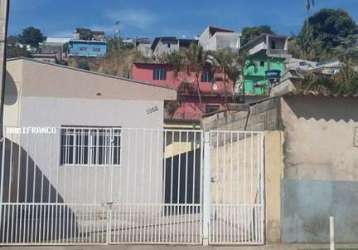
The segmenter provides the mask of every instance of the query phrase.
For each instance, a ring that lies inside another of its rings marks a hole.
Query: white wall
[[[199,43],[204,49],[205,50],[211,51],[215,51],[219,49],[230,48],[236,50],[240,48],[240,34],[238,33],[226,32],[217,32],[212,36],[210,36],[208,32],[204,32],[200,37],[199,39]]]
[[[21,106],[22,110],[20,119],[22,127],[33,126],[31,127],[42,126],[58,127],[62,125],[103,126],[120,126],[124,129],[121,135],[121,165],[112,167],[99,166],[95,167],[84,166],[78,167],[60,166],[60,130],[57,129],[56,134],[46,135],[21,135],[21,143],[42,172],[43,176],[47,178],[66,203],[104,203],[109,201],[120,202],[135,202],[158,203],[162,202],[162,163],[163,155],[162,134],[161,130],[163,126],[163,101],[131,101],[58,98],[24,97]],[[129,130],[125,128],[145,128],[154,130]],[[156,111],[149,113],[151,109]]]

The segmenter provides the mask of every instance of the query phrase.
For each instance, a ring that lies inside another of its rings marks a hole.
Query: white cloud
[[[139,29],[143,30],[148,28],[156,23],[157,19],[156,15],[146,10],[136,9],[123,9],[121,10],[108,12],[106,16],[115,23],[115,22],[119,21],[121,25],[119,25],[121,29],[128,27],[138,28]]]
[[[47,35],[49,37],[72,37],[73,35],[73,30],[61,30],[63,31],[58,31],[52,32]]]

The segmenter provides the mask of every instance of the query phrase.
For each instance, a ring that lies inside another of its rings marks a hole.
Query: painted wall
[[[88,57],[103,57],[106,55],[107,51],[107,44],[104,42],[84,41],[70,41],[69,44],[69,56]]]
[[[131,72],[131,78],[134,80],[147,82],[152,84],[156,86],[162,86],[177,89],[183,81],[191,82],[195,83],[195,76],[194,72],[188,73],[183,71],[176,74],[170,66],[166,64],[160,64],[140,63],[136,63],[132,65]],[[218,72],[215,76],[215,86],[213,89],[211,82],[202,82],[199,76],[200,86],[199,84],[200,90],[203,94],[222,94],[226,88],[227,93],[233,93],[233,85],[228,79],[225,87],[223,81],[223,75]],[[153,70],[156,68],[162,68],[166,69],[166,80],[153,80]]]
[[[194,94],[190,99],[182,100],[179,106],[170,119],[183,120],[200,120],[206,112],[206,106],[209,104],[216,104],[220,109],[224,108],[223,104],[225,103],[225,90],[229,99],[233,94],[233,85],[229,80],[224,86],[223,79],[223,75],[219,73],[214,76],[216,80],[215,85],[210,82],[201,82],[201,75],[199,78],[199,86],[202,97],[202,103],[200,104],[195,88],[194,90]],[[132,79],[146,82],[155,86],[160,86],[170,88],[177,90],[183,82],[190,82],[194,88],[197,86],[195,82],[195,75],[193,72],[189,74],[183,71],[176,74],[170,66],[166,64],[136,63],[132,65],[131,74]],[[166,71],[166,80],[153,80],[153,70],[156,68],[164,68]],[[219,97],[217,98],[206,98],[205,95],[212,97]]]
[[[266,242],[269,243],[277,243],[281,242],[281,233],[282,229],[281,222],[281,181],[283,176],[283,172],[284,166],[283,161],[284,157],[283,152],[284,139],[282,131],[266,131],[264,144],[265,152],[265,210],[266,212],[265,216],[266,228],[265,226]]]
[[[336,216],[336,242],[357,242],[358,225],[356,208],[358,203],[357,193],[358,183],[358,149],[357,144],[358,110],[354,109],[358,103],[357,99],[351,98],[308,96],[292,96],[283,98],[281,104],[282,120],[285,131],[285,159],[284,180],[282,184],[282,238],[284,242],[297,242],[301,243],[328,242],[328,223],[330,215]]]
[[[280,58],[270,58],[264,55],[256,55],[258,56],[253,56],[245,62],[244,75],[245,93],[251,95],[262,95],[267,93],[267,89],[269,85],[269,81],[266,78],[266,70],[281,70],[281,76],[284,72],[285,67],[284,64],[284,59]],[[255,84],[258,84],[264,87],[255,87]]]
[[[159,202],[161,189],[160,180],[161,176],[162,142],[150,145],[149,132],[126,130],[126,128],[133,128],[160,129],[163,125],[163,106],[161,102],[145,102],[112,100],[100,101],[80,99],[23,97],[21,105],[20,127],[41,127],[46,126],[58,128],[64,125],[69,126],[118,126],[123,128],[121,145],[122,149],[121,166],[117,167],[100,167],[96,168],[59,166],[60,138],[60,130],[54,135],[36,137],[36,135],[31,136],[31,142],[26,135],[21,137],[24,147],[41,171],[45,175],[66,203],[92,203],[97,196],[96,204],[110,201],[110,179],[113,172],[113,182],[119,184],[114,186],[114,201],[121,201],[125,199],[129,202],[147,201],[152,202]],[[134,173],[143,173],[146,167],[152,167],[153,178],[157,177],[157,181],[149,188],[146,180],[146,176]],[[125,197],[126,194],[134,192],[132,190],[138,190],[138,196],[132,195]],[[156,106],[157,111],[149,114],[146,111]],[[150,157],[148,148],[154,148],[159,150],[153,150]],[[163,135],[154,133],[155,138]],[[98,187],[93,186],[96,181]]]

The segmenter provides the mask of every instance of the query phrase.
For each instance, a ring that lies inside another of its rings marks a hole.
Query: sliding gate
[[[213,131],[206,133],[200,130],[135,129],[116,127],[67,127],[39,129],[24,128],[18,129],[8,128],[0,145],[0,245],[9,245],[120,244],[124,243],[139,244],[204,244],[263,244],[263,239],[263,137],[261,133]]]

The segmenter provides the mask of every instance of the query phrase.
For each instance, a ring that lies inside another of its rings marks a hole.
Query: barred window
[[[153,80],[166,80],[166,72],[165,68],[157,68],[153,69]]]
[[[211,82],[213,78],[211,72],[206,70],[203,72],[202,71],[201,78],[201,82]]]
[[[70,165],[101,165],[105,166],[110,165],[120,165],[121,139],[121,129],[118,127],[102,128],[90,127],[92,128],[84,127],[62,127],[61,129],[60,164],[65,166]]]

